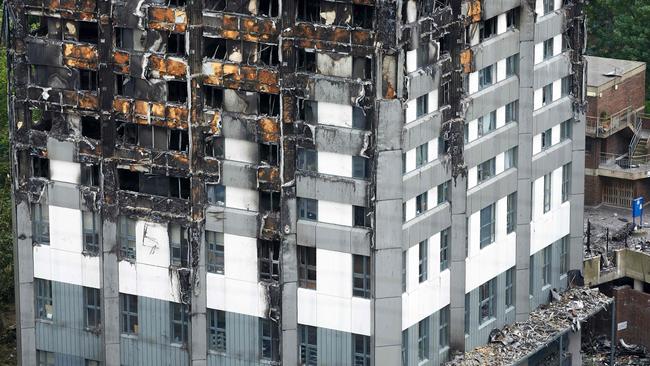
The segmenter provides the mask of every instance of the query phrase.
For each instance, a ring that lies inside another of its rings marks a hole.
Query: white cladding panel
[[[251,142],[244,140],[235,139],[231,138],[225,138],[224,143],[224,155],[225,159],[235,161],[251,163],[257,163],[259,160],[259,147],[257,143]]]
[[[317,110],[318,116],[318,123],[328,125],[351,128],[352,126],[352,106],[325,102],[318,102]]]
[[[353,222],[353,218],[352,205],[348,204],[322,200],[318,200],[318,221],[328,223],[348,226],[352,226]]]
[[[231,186],[226,186],[226,201],[225,203],[227,207],[245,210],[250,211],[258,211],[259,205],[259,193],[257,190],[253,190]]]
[[[68,183],[79,184],[80,180],[81,168],[79,163],[57,160],[50,159],[49,162],[50,179],[53,181],[67,182]]]
[[[319,173],[348,177],[352,177],[352,156],[348,155],[329,152],[322,151],[318,151],[318,169]]]

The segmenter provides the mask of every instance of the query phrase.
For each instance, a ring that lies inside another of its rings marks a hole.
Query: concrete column
[[[36,365],[35,305],[34,300],[33,272],[34,268],[33,261],[32,229],[30,203],[24,200],[14,204],[14,226],[15,230],[14,251],[15,281],[16,310],[17,330],[17,339],[18,365]]]
[[[282,304],[281,313],[281,352],[283,364],[298,364],[297,356],[298,352],[297,327],[297,290],[298,286],[297,259],[297,252],[296,233],[285,235],[282,243],[281,258],[282,267],[281,278]],[[287,216],[292,216],[295,228],[295,212]],[[296,207],[295,200],[290,200],[294,204],[286,206],[292,207]]]
[[[465,351],[465,310],[466,278],[467,236],[467,216],[466,209],[467,193],[465,189],[466,185],[466,177],[459,177],[454,185],[452,179],[452,195],[451,256],[450,269],[451,273],[450,316],[450,344],[453,350]]]
[[[568,345],[567,352],[571,354],[572,356],[571,362],[571,366],[582,366],[581,347],[581,332],[568,332]]]
[[[200,236],[199,263],[197,267],[193,269],[199,279],[198,283],[192,292],[191,323],[190,352],[191,366],[207,366],[207,292],[206,259],[205,250],[206,250],[204,229],[203,225],[198,225],[198,228],[192,228]]]
[[[115,221],[104,219],[102,227],[102,238],[101,240],[102,254],[100,258],[100,286],[102,298],[102,316],[103,336],[104,340],[103,345],[104,358],[106,366],[117,366],[121,365],[120,358],[120,318],[119,295],[119,267],[118,260],[119,246],[117,242],[117,225]]]

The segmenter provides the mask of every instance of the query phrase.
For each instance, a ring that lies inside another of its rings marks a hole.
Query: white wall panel
[[[340,77],[344,77],[348,78],[352,76],[352,56],[342,56],[336,59],[332,58],[326,53],[316,53],[317,68],[320,74],[329,76]]]
[[[250,211],[258,211],[259,207],[259,191],[253,190],[231,186],[226,186],[226,207],[234,208],[239,209]]]
[[[405,120],[407,124],[408,123],[415,121],[417,118],[417,99],[413,99],[406,102]]]
[[[438,110],[438,90],[436,89],[428,93],[428,103],[427,108],[428,106],[428,111],[426,112],[430,113]]]
[[[406,167],[405,172],[409,172],[415,169],[416,163],[416,150],[415,148],[406,152]]]
[[[468,176],[467,181],[468,189],[470,189],[477,185],[478,183],[477,171],[477,167],[475,166],[468,169]]]
[[[497,175],[503,172],[504,171],[505,161],[505,153],[501,153],[497,155],[495,159],[495,174]]]
[[[554,36],[553,39],[553,56],[555,56],[559,55],[562,51],[562,39],[563,35],[561,34]]]
[[[225,138],[224,143],[224,155],[225,159],[230,160],[242,162],[253,163],[257,163],[259,160],[259,148],[257,143],[237,139],[229,138]]]
[[[318,102],[317,112],[318,114],[318,120],[319,124],[331,125],[335,126],[351,128],[352,126],[352,106],[323,102]]]
[[[498,15],[497,22],[497,34],[501,34],[506,32],[507,30],[507,13],[503,13]]]
[[[352,205],[348,204],[329,201],[319,200],[318,203],[318,221],[328,223],[348,226],[352,226],[353,222],[353,218]]]
[[[319,173],[328,174],[346,177],[352,177],[352,156],[348,155],[335,153],[322,151],[318,151],[318,169]]]
[[[555,101],[561,98],[561,90],[562,80],[560,79],[554,81],[552,87],[553,93],[552,100]]]
[[[466,293],[471,291],[481,285],[488,279],[492,278],[505,271],[515,265],[516,259],[516,235],[514,232],[504,237],[503,237],[482,249],[478,252],[466,258]]]
[[[543,42],[538,42],[540,43],[536,43],[534,49],[534,63],[535,65],[541,63],[543,60]]]
[[[540,133],[541,134],[534,135],[532,139],[532,152],[533,156],[541,152],[542,148],[542,134]]]
[[[534,91],[534,102],[533,100],[534,106],[534,110],[537,110],[543,107],[543,88],[540,88]]]
[[[406,71],[407,73],[411,73],[417,70],[417,49],[413,49],[415,50],[407,51],[406,54]]]
[[[505,114],[506,109],[504,105],[496,110],[496,127],[497,129],[505,125],[506,121],[504,120],[506,119]]]
[[[496,64],[496,81],[498,82],[502,81],[506,79],[506,59],[501,59],[503,60],[499,60]]]
[[[570,232],[570,203],[567,201],[562,204],[557,208],[552,210],[532,221],[530,226],[531,230],[531,237],[530,254],[532,255],[538,252],[554,242],[569,234]]]
[[[468,127],[468,140],[467,142],[475,141],[478,137],[478,119],[474,119],[469,122]]]
[[[469,74],[469,93],[470,95],[477,92],[479,87],[478,71]]]
[[[50,159],[49,162],[50,179],[53,181],[67,182],[68,183],[79,184],[80,180],[81,168],[79,163],[57,160]]]

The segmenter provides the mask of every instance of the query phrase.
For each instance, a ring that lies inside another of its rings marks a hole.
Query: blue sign
[[[639,197],[632,200],[632,216],[633,218],[642,216],[644,199],[643,197]]]

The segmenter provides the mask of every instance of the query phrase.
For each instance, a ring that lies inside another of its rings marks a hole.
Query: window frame
[[[542,269],[542,276],[543,286],[549,286],[552,281],[552,244],[543,249],[542,258],[543,256]]]
[[[352,263],[353,271],[352,269],[353,297],[371,298],[371,259],[369,256],[359,255],[354,254]],[[356,271],[358,265],[361,267],[361,272]],[[357,281],[360,281],[361,286],[357,286]]]
[[[506,104],[505,108],[505,123],[518,122],[518,100]]]
[[[52,286],[52,281],[38,278],[34,278],[35,298],[35,311],[36,319],[49,321],[53,321],[54,317],[53,295]],[[47,309],[48,305],[50,308],[50,313],[48,313]]]
[[[418,363],[424,362],[430,359],[430,348],[429,344],[430,330],[429,317],[428,317],[418,322],[418,337],[417,341],[418,351]]]
[[[543,52],[543,58],[541,58],[545,61],[553,57],[554,49],[554,38],[550,38],[548,39],[543,41],[543,46],[542,44]]]
[[[418,119],[428,114],[429,113],[428,98],[428,94],[425,94],[421,96],[416,98],[416,119]]]
[[[562,182],[561,201],[562,203],[566,202],[570,199],[571,189],[571,182],[572,166],[570,162],[562,166]]]
[[[101,290],[90,287],[83,287],[84,309],[84,324],[86,329],[95,329],[100,328],[102,323],[101,312]]]
[[[450,250],[450,242],[451,236],[450,238],[451,231],[450,233],[450,228],[446,228],[440,232],[440,272],[441,272],[449,268]]]
[[[137,221],[131,218],[124,216],[120,216],[118,226],[118,237],[120,248],[120,259],[124,259],[135,263],[137,257],[136,246],[136,229]]]
[[[416,200],[415,209],[416,209],[415,214],[416,217],[421,215],[428,211],[428,191],[426,191],[416,196]]]
[[[214,205],[224,207],[226,206],[226,186],[218,183],[206,183],[206,191],[207,199],[208,203]]]
[[[224,235],[223,233],[209,230],[205,230],[206,252],[206,270],[208,273],[221,274],[225,274],[225,248]]]
[[[279,338],[277,326],[275,326],[273,321],[267,318],[258,318],[259,335],[260,343],[260,350],[259,355],[261,360],[276,361],[279,359]]]
[[[514,284],[515,268],[513,267],[506,271],[505,278],[505,304],[506,310],[510,309],[510,308],[514,307]]]
[[[209,350],[225,354],[227,351],[227,323],[225,311],[214,309],[208,309],[208,316],[207,325],[208,329],[207,340]]]
[[[177,224],[170,224],[169,227],[170,264],[172,266],[186,268],[189,263],[189,240],[187,230],[187,228]],[[178,230],[178,241],[176,241],[176,230]],[[174,254],[178,251],[178,255]]]
[[[425,239],[418,244],[418,276],[419,284],[428,280],[428,239]]]
[[[447,305],[439,311],[439,327],[438,344],[441,349],[445,349],[445,348],[449,347],[450,343],[450,332],[449,334],[450,328],[450,305]]]
[[[415,152],[416,162],[415,167],[416,169],[421,167],[427,164],[428,162],[428,142],[427,142],[416,147]]]
[[[551,210],[552,188],[552,178],[551,173],[548,173],[543,176],[543,213],[547,213]]]
[[[44,204],[38,203],[32,203],[32,240],[34,244],[41,245],[50,245],[49,215],[49,206]]]
[[[512,192],[507,197],[506,220],[506,233],[509,234],[515,231],[517,223],[516,224],[517,214],[517,192]]]
[[[487,206],[480,210],[479,216],[480,222],[480,250],[495,242],[495,212],[495,205],[494,203]],[[488,220],[485,223],[484,220]]]
[[[487,181],[492,178],[496,176],[496,158],[492,158],[487,160],[477,165],[477,185]]]
[[[492,278],[483,284],[479,288],[479,324],[484,324],[488,322],[496,317],[496,298],[495,287],[496,279]]]
[[[352,333],[352,366],[371,366],[370,351],[370,337],[368,336]]]
[[[569,263],[569,258],[568,253],[569,243],[570,237],[567,235],[560,239],[560,251],[559,255],[560,261],[560,265],[559,267],[561,275],[565,275],[568,273]]]
[[[318,366],[318,333],[316,327],[300,324],[298,325],[299,341],[299,349],[300,365],[305,366]]]
[[[170,314],[170,339],[172,344],[186,344],[189,338],[189,325],[190,319],[188,306],[185,304],[173,302],[169,302]],[[180,334],[176,333],[180,330]]]
[[[313,290],[317,290],[317,257],[316,248],[298,245],[297,252],[298,250],[298,283],[299,287]],[[313,279],[310,278],[313,273]],[[311,259],[313,259],[313,264],[311,260]]]
[[[119,294],[120,306],[120,332],[124,335],[136,336],[139,332],[138,296],[134,295],[122,293]]]
[[[94,211],[82,211],[82,234],[83,252],[93,255],[98,255],[100,251],[101,243],[100,245],[101,227],[101,219],[100,214]],[[90,224],[90,229],[88,226]]]
[[[486,67],[478,71],[479,85],[479,86],[478,90],[481,91],[494,84],[494,64]]]
[[[542,151],[546,150],[552,146],[552,128],[549,128],[541,133],[541,149]]]
[[[482,137],[496,130],[496,109],[487,114],[479,117],[477,121],[478,129],[478,138]]]
[[[276,241],[258,240],[257,251],[258,273],[259,281],[266,282],[279,282],[280,276],[280,256],[281,248],[280,243]]]
[[[298,219],[303,220],[314,221],[318,221],[318,200],[300,197],[297,197],[298,215]]]
[[[54,352],[52,352],[41,350],[37,350],[36,353],[37,360],[38,366],[55,366],[56,364],[56,356]]]

